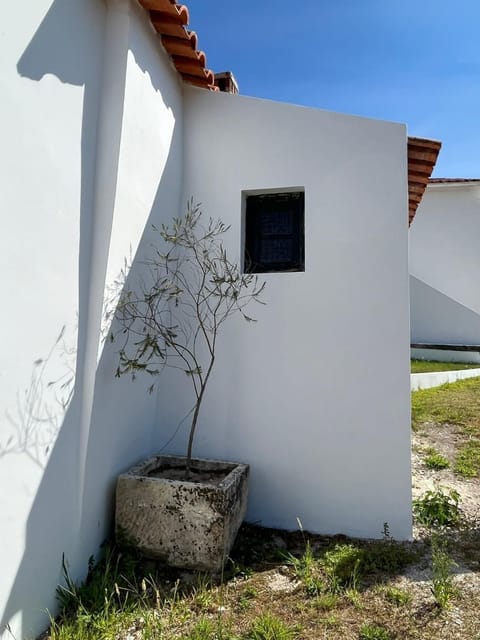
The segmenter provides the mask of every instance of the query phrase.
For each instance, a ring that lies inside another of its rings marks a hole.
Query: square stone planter
[[[245,515],[247,503],[249,466],[243,464],[201,459],[192,459],[192,476],[207,477],[207,481],[188,481],[181,479],[181,469],[185,467],[185,458],[174,456],[154,456],[118,477],[116,492],[116,535],[136,546],[146,556],[157,559],[171,566],[215,572],[220,571],[233,545],[236,535]]]

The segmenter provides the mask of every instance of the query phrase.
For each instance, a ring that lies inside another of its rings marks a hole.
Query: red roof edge
[[[162,44],[172,60],[175,67],[185,82],[213,91],[218,91],[215,81],[214,73],[206,67],[206,54],[198,49],[198,39],[195,32],[188,30],[189,16],[188,8],[184,5],[178,3],[174,0],[139,0],[141,6],[149,12],[150,20],[154,28],[161,37]]]
[[[441,146],[441,142],[428,139],[413,137],[409,137],[407,146],[408,156],[408,184],[409,206],[409,225],[411,224],[415,216],[418,206],[421,201],[437,160]]]

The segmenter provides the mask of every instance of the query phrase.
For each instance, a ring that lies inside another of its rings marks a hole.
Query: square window
[[[290,192],[270,194],[250,195],[246,197],[244,269],[246,273],[262,273],[271,272],[304,271],[304,192]]]

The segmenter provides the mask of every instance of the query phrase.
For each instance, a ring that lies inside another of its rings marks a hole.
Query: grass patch
[[[446,362],[411,359],[411,373],[419,373],[436,372],[456,370],[462,370],[476,368],[480,368],[480,364]]]
[[[364,623],[361,627],[359,633],[359,640],[390,640],[391,637],[388,631],[382,626],[376,624],[368,623]]]
[[[459,448],[455,459],[454,468],[455,473],[464,477],[470,478],[478,476],[480,471],[480,440],[470,440]]]
[[[313,554],[310,542],[308,539],[305,545],[305,551],[298,557],[290,553],[285,556],[287,563],[293,567],[294,575],[302,584],[308,595],[312,596],[316,596],[324,590],[325,585],[322,574],[320,564]]]
[[[480,436],[480,378],[472,378],[434,388],[421,390],[412,392],[412,427],[417,430],[423,423],[432,422],[439,424],[456,424],[466,433]]]
[[[426,455],[424,460],[425,464],[429,469],[436,470],[440,470],[444,469],[449,468],[450,464],[447,458],[441,454],[436,450],[430,446],[425,452]]]
[[[386,599],[391,603],[399,607],[403,607],[412,602],[412,595],[407,591],[397,587],[389,586],[383,588],[383,592]]]
[[[428,545],[394,542],[385,525],[384,540],[371,541],[348,539],[343,536],[325,537],[299,532],[283,532],[244,525],[232,554],[231,573],[215,576],[174,570],[140,558],[129,551],[112,546],[105,549],[104,558],[90,570],[84,585],[74,585],[69,579],[59,593],[62,611],[42,640],[234,640],[260,640],[377,639],[392,638],[443,640],[447,632],[438,622],[438,613],[441,607],[446,609],[454,596],[451,572],[452,562],[442,541],[435,549],[429,603],[425,608],[425,591],[422,596],[408,581],[398,588],[397,578],[407,563],[421,559],[424,564],[429,558],[416,549],[428,550]],[[477,628],[480,597],[469,593],[468,597],[455,599],[455,604],[462,607],[465,637],[473,637]],[[480,538],[475,531],[464,543],[456,542],[455,559],[467,543],[473,567],[478,565]],[[255,553],[248,558],[247,549],[250,542]]]
[[[297,636],[296,629],[286,624],[279,618],[269,613],[267,613],[260,616],[253,621],[250,631],[246,637],[246,640],[294,640]]]

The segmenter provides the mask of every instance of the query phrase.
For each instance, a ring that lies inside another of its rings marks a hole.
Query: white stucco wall
[[[34,0],[20,5],[10,4],[2,9],[2,21],[11,26],[0,33],[0,134],[5,152],[0,157],[0,207],[2,219],[0,275],[4,301],[1,326],[3,337],[0,362],[0,529],[1,533],[0,634],[7,623],[17,639],[36,636],[48,622],[45,610],[55,608],[55,587],[61,580],[61,559],[64,552],[74,579],[86,571],[88,555],[96,552],[112,521],[111,492],[116,474],[149,453],[156,402],[126,380],[113,380],[114,362],[111,353],[102,354],[97,370],[102,303],[106,283],[116,275],[131,246],[134,256],[146,229],[159,211],[178,207],[181,188],[182,140],[182,86],[142,10],[125,0],[75,2],[71,0]],[[72,372],[76,373],[75,390],[68,408],[62,408],[57,400],[65,400],[69,391],[48,383]],[[61,327],[66,326],[64,339],[52,350]],[[47,367],[33,363],[51,353]]]
[[[478,286],[478,275],[480,271],[480,253],[478,249],[478,238],[480,234],[480,186],[432,184],[428,186],[410,230],[410,272],[412,276],[411,329],[413,342],[445,342],[469,344],[480,344],[480,290]]]
[[[305,273],[266,274],[265,307],[257,306],[250,312],[259,320],[256,325],[237,319],[221,334],[217,369],[201,417],[195,454],[243,461],[251,464],[251,488],[248,520],[275,527],[296,528],[298,516],[306,529],[327,533],[341,532],[362,536],[380,536],[384,522],[388,522],[393,535],[401,539],[410,536],[409,333],[408,306],[406,138],[405,126],[237,96],[207,93],[190,87],[186,92],[185,121],[185,200],[192,195],[208,216],[220,216],[232,228],[226,244],[234,259],[241,258],[242,190],[305,188]],[[159,449],[168,440],[191,405],[191,396],[183,376],[170,373],[164,379],[159,402]],[[167,449],[182,453],[187,431],[186,424]]]
[[[411,275],[410,284],[411,343],[453,344],[476,345],[480,344],[480,315],[471,309]]]
[[[189,88],[184,90],[141,9],[127,1],[34,0],[4,9],[2,17],[11,27],[0,34],[1,137],[9,153],[0,159],[2,229],[1,278],[10,313],[2,313],[2,327],[9,340],[2,343],[0,399],[0,488],[4,497],[0,514],[2,579],[0,583],[0,629],[8,623],[17,639],[37,634],[46,622],[45,608],[55,608],[54,592],[61,577],[61,557],[64,552],[74,579],[82,576],[89,556],[108,532],[112,514],[112,493],[116,475],[153,450],[163,448],[191,403],[182,378],[169,371],[163,378],[158,397],[146,395],[144,383],[112,378],[116,363],[114,347],[103,348],[99,340],[104,294],[131,249],[134,259],[130,279],[138,277],[142,257],[149,247],[151,224],[170,220],[190,195],[203,202],[206,213],[233,225],[227,247],[236,259],[241,255],[242,190],[303,187],[306,205],[306,272],[267,275],[266,306],[255,309],[258,325],[235,322],[223,332],[219,363],[202,414],[196,454],[244,460],[253,467],[249,520],[294,529],[297,515],[309,530],[379,536],[385,520],[398,538],[410,535],[409,407],[406,134],[403,126]],[[73,397],[67,408],[58,408],[57,388],[47,385],[69,371],[58,345],[45,371],[33,362],[47,355],[64,324],[68,360],[76,373]],[[391,365],[373,390],[368,381],[387,361]],[[168,447],[182,452],[186,428]]]

